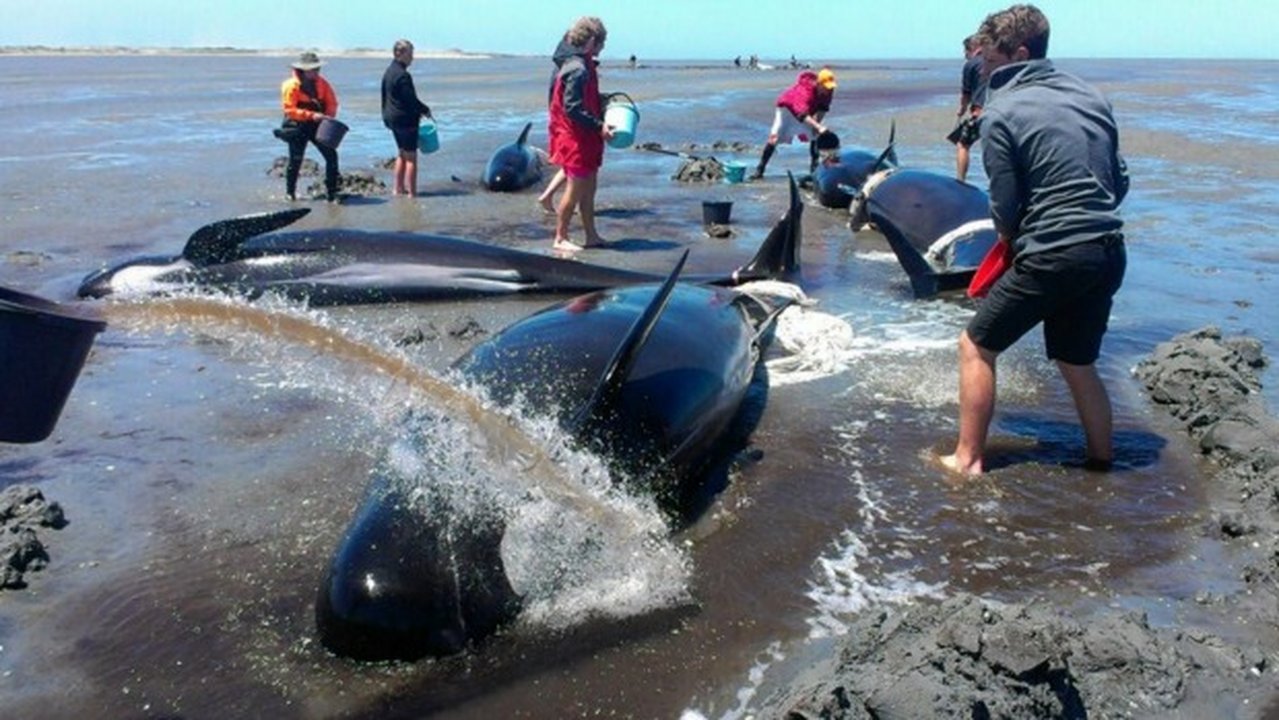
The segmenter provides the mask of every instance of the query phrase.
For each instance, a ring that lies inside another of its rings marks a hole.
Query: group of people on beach
[[[1070,391],[1085,434],[1086,468],[1104,470],[1113,462],[1111,405],[1095,365],[1114,298],[1125,273],[1126,255],[1118,207],[1128,189],[1127,168],[1119,152],[1118,131],[1110,104],[1095,88],[1056,68],[1048,58],[1049,21],[1035,5],[1017,4],[987,16],[975,33],[965,39],[965,60],[956,126],[947,139],[956,144],[956,175],[965,180],[970,147],[980,142],[998,241],[988,261],[1003,260],[1003,269],[959,339],[959,436],[953,452],[938,459],[946,469],[968,477],[986,470],[986,441],[995,406],[997,356],[1041,323],[1048,358],[1055,361]],[[604,243],[595,226],[595,195],[605,144],[614,134],[605,119],[597,69],[608,35],[602,20],[594,16],[579,18],[564,34],[555,52],[548,94],[549,155],[558,170],[539,198],[542,207],[556,214],[554,249],[570,252]],[[838,83],[829,66],[805,71],[776,100],[773,124],[753,177],[761,178],[777,146],[797,138],[810,144],[811,169],[822,151],[839,147],[824,121]],[[417,97],[408,69],[413,57],[413,44],[398,40],[382,84],[383,119],[396,140],[395,195],[415,194],[418,122],[432,113]],[[286,189],[292,199],[305,143],[314,141],[316,124],[337,114],[337,96],[318,72],[319,58],[304,52],[281,89],[286,120],[301,130],[291,142]],[[326,163],[326,186],[331,200],[336,196],[337,153],[319,144]],[[568,236],[573,214],[580,215],[585,240],[579,245]]]

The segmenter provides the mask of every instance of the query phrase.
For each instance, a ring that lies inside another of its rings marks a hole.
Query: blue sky
[[[610,34],[604,57],[623,58],[634,52],[642,59],[720,59],[755,53],[766,59],[797,57],[804,60],[958,57],[960,42],[988,12],[1006,7],[1007,1],[969,0],[825,0],[821,2],[782,0],[413,0],[299,0],[291,3],[257,0],[0,0],[0,45],[191,47],[285,48],[310,47],[325,50],[388,46],[398,37],[408,37],[421,49],[448,49],[545,55],[576,16],[591,14],[603,17]],[[1066,57],[1279,58],[1279,0],[1043,0],[1037,3],[1053,24],[1050,56]]]

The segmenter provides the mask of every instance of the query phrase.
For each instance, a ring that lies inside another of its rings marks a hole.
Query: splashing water
[[[466,517],[497,513],[508,525],[501,550],[511,585],[526,599],[522,622],[565,628],[593,616],[624,617],[687,601],[691,565],[683,549],[670,540],[664,517],[651,498],[628,495],[609,475],[601,459],[577,450],[549,414],[525,413],[518,403],[504,409],[465,389],[462,378],[452,385],[413,365],[407,358],[335,329],[327,315],[268,297],[249,305],[231,298],[195,295],[110,303],[104,308],[113,325],[138,332],[191,330],[224,343],[231,355],[288,372],[255,377],[259,386],[301,388],[329,396],[374,418],[378,434],[389,438],[379,464],[424,514],[447,508]]]

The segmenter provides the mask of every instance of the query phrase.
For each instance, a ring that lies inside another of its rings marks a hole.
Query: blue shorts
[[[398,150],[405,152],[417,152],[419,145],[419,128],[415,126],[411,128],[391,128]]]
[[[968,335],[979,347],[997,353],[1004,351],[1042,321],[1047,358],[1075,365],[1089,365],[1096,361],[1106,329],[1114,295],[1122,283],[1126,267],[1126,253],[1122,237],[1118,233],[1093,240],[1019,256],[982,301],[967,328]]]

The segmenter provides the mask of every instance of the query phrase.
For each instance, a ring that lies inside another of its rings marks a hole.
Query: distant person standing
[[[974,34],[964,40],[965,63],[961,75],[961,90],[956,125],[946,138],[956,146],[956,177],[960,182],[965,182],[970,162],[970,148],[980,137],[980,120],[981,110],[987,90],[987,80],[983,74],[983,58],[978,36]]]
[[[837,84],[835,74],[828,68],[822,68],[818,73],[807,70],[800,72],[795,82],[777,97],[774,120],[760,159],[751,178],[760,180],[763,176],[767,165],[774,153],[779,142],[789,144],[795,137],[810,143],[810,172],[815,170],[819,157],[819,144],[817,138],[828,133],[823,120],[830,107]]]
[[[553,82],[548,110],[551,161],[562,169],[566,178],[567,187],[557,209],[554,248],[563,252],[605,244],[595,227],[595,199],[599,169],[602,165],[605,142],[613,136],[612,128],[603,122],[603,104],[599,89],[596,58],[605,45],[608,32],[599,17],[580,17],[567,32],[556,55],[559,69]],[[567,234],[574,211],[580,212],[585,237],[582,245],[575,244]]]
[[[996,403],[996,357],[1041,322],[1047,356],[1055,362],[1069,389],[1084,430],[1087,468],[1107,469],[1112,461],[1112,411],[1107,391],[1095,367],[1113,300],[1126,272],[1126,256],[1118,207],[1128,191],[1127,167],[1119,153],[1118,131],[1110,103],[1094,88],[1055,67],[1046,57],[1049,35],[1048,19],[1034,5],[1016,5],[987,17],[979,29],[989,89],[982,121],[982,157],[990,183],[991,213],[1000,243],[1010,243],[1011,266],[994,284],[959,339],[959,435],[954,453],[940,459],[948,469],[968,476],[984,472],[986,438]]]
[[[338,106],[337,96],[330,84],[318,73],[322,64],[315,52],[303,52],[297,61],[291,64],[292,74],[281,84],[281,99],[284,116],[283,138],[288,144],[289,155],[286,170],[286,194],[289,201],[296,200],[296,187],[307,143],[314,143],[325,161],[325,182],[328,202],[337,202],[339,178],[338,156],[336,150],[316,142],[316,136],[321,120],[337,118]]]
[[[416,196],[417,166],[417,154],[419,147],[419,123],[421,117],[433,118],[430,108],[418,98],[412,77],[407,70],[414,60],[414,45],[407,40],[401,38],[393,44],[393,58],[383,75],[381,87],[381,106],[384,125],[392,132],[398,151],[394,168],[393,196]]]

